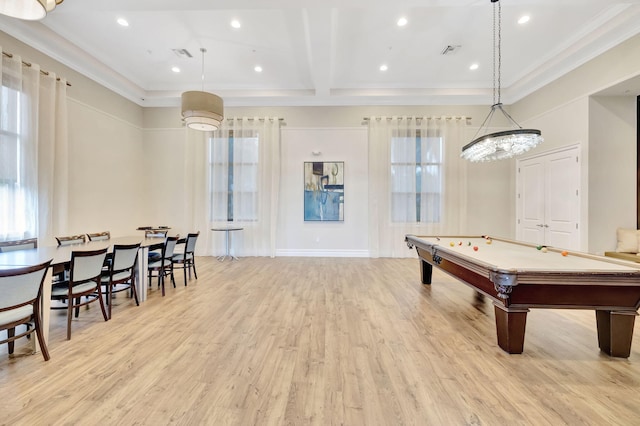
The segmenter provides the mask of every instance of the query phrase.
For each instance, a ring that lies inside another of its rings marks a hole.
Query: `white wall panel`
[[[280,193],[280,204],[277,245],[277,256],[304,256],[357,257],[368,256],[368,177],[367,128],[282,128],[282,175]],[[305,222],[303,213],[304,183],[303,169],[304,163],[312,161],[344,161],[345,189],[344,222]],[[314,156],[314,151],[322,153]]]

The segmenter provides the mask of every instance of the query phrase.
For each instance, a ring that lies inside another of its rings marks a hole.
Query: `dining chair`
[[[90,233],[86,234],[88,238],[89,242],[100,241],[105,241],[110,240],[110,231],[102,231],[104,232]],[[111,257],[112,253],[107,253],[107,254],[103,268],[106,272],[108,270],[111,261]]]
[[[12,354],[14,350],[14,340],[29,336],[35,332],[45,361],[49,361],[50,357],[43,334],[41,313],[40,309],[44,279],[51,260],[38,265],[10,269],[0,270],[0,330],[7,330],[7,339],[0,340],[0,344],[8,343],[8,353]],[[17,325],[27,325],[26,331],[15,335]],[[34,327],[29,327],[33,321]]]
[[[195,233],[189,233],[186,238],[184,244],[180,244],[179,246],[183,246],[183,251],[174,253],[172,260],[174,268],[183,269],[184,275],[184,284],[187,285],[187,269],[189,272],[189,279],[191,279],[191,269],[193,269],[193,274],[197,280],[197,274],[195,266],[195,261],[194,254],[196,242],[200,232]]]
[[[83,234],[79,235],[55,237],[57,241],[58,246],[67,246],[77,244],[82,244],[86,242],[86,236]],[[67,280],[69,276],[69,272],[68,265],[63,265],[65,266],[58,267],[53,271],[54,279],[54,283],[58,283]]]
[[[112,255],[112,259],[107,273],[103,273],[101,279],[101,285],[106,289],[106,298],[108,309],[108,314],[109,320],[112,316],[113,293],[130,290],[137,306],[139,306],[139,302],[135,284],[135,267],[140,246],[140,243],[127,245],[114,245]]]
[[[158,276],[158,285],[162,290],[162,296],[165,296],[164,276],[170,275],[174,289],[176,286],[173,271],[173,264],[172,260],[175,247],[179,237],[167,237],[162,247],[160,259],[154,260],[149,259],[148,268],[148,285],[151,286],[152,277]]]
[[[110,231],[103,231],[105,232],[91,233],[87,233],[87,238],[88,236],[89,241],[96,241],[109,240],[110,238]]]
[[[0,241],[0,253],[7,252],[23,250],[34,249],[38,246],[37,242],[38,242],[37,238],[31,238],[27,239],[15,240],[4,241]],[[24,324],[29,331],[31,324],[29,323]],[[31,335],[27,335],[28,339]]]
[[[66,306],[60,307],[56,307],[52,306],[52,309],[67,309],[67,340],[71,339],[71,325],[74,309],[76,319],[79,315],[79,307],[98,301],[100,304],[104,320],[107,322],[108,318],[102,295],[101,284],[102,267],[107,253],[107,248],[89,251],[72,251],[71,256],[69,279],[55,284],[52,288],[51,300],[66,300]],[[85,297],[85,302],[82,301],[82,297]]]
[[[154,228],[152,229],[145,229],[145,238],[166,238],[168,233],[168,229],[160,229]],[[154,262],[160,259],[161,255],[162,254],[160,250],[150,250],[148,254],[148,262]]]
[[[79,235],[55,237],[59,246],[66,246],[74,244],[81,244],[86,242],[86,236],[83,234]]]
[[[27,239],[17,240],[4,241],[0,241],[0,253],[5,252],[13,251],[30,249],[37,248],[37,238],[31,238]]]
[[[167,237],[168,229],[151,229],[149,230],[145,230],[145,238],[163,238]]]

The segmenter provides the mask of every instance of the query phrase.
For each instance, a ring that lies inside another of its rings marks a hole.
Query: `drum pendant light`
[[[475,135],[473,141],[463,147],[461,157],[474,162],[480,162],[504,159],[510,158],[526,152],[543,141],[540,130],[530,129],[523,129],[503,108],[500,91],[501,77],[501,8],[499,0],[490,0],[493,4],[493,76],[494,80],[493,97],[494,102],[489,113]],[[500,111],[506,118],[512,129],[504,131],[489,133],[491,121],[496,111]],[[496,26],[496,8],[497,10],[497,29]],[[497,48],[497,59],[496,56],[496,46]]]
[[[3,14],[12,17],[25,20],[39,20],[44,18],[48,12],[50,12],[54,10],[56,6],[63,2],[63,0],[0,0],[0,14]]]
[[[201,48],[202,56],[202,91],[188,91],[183,93],[181,98],[182,116],[185,123],[190,128],[201,131],[213,131],[219,128],[223,119],[223,100],[219,96],[204,91],[204,55],[207,49]]]

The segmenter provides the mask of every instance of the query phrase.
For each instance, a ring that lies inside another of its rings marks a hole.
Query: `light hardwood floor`
[[[81,312],[79,320],[74,320],[72,341],[65,341],[64,312],[52,312],[54,323],[50,345],[51,361],[45,363],[40,354],[8,357],[5,344],[0,350],[0,424],[15,425],[67,424],[72,425],[404,425],[637,425],[640,421],[640,339],[637,326],[629,359],[611,358],[598,352],[593,311],[535,310],[529,314],[523,355],[508,355],[497,346],[491,302],[475,302],[473,290],[436,270],[432,286],[421,285],[417,259],[244,258],[232,263],[201,257],[197,259],[199,277],[184,288],[181,273],[176,275],[177,289],[169,288],[164,299],[154,287],[147,302],[138,307],[121,293],[117,298],[111,321],[103,322],[97,305]]]

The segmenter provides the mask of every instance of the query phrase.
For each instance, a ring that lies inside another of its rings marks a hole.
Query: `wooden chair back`
[[[7,339],[0,340],[0,344],[9,343],[9,353],[13,353],[13,342],[17,339],[35,332],[45,361],[49,360],[49,353],[43,336],[40,310],[43,284],[51,260],[38,265],[4,270],[0,270],[0,330],[7,330]],[[34,322],[34,328],[27,327],[25,332],[15,335],[15,326]]]
[[[89,281],[96,281],[97,286],[100,282],[100,278],[104,261],[106,257],[107,248],[90,251],[73,251],[71,256],[70,277],[71,285],[74,286],[85,283]]]
[[[92,233],[88,233],[87,236],[89,240],[90,241],[94,241],[109,240],[110,238],[110,231],[103,231],[105,232]]]
[[[196,233],[189,233],[187,236],[185,246],[185,254],[189,254],[193,255],[198,237],[200,233],[199,231]]]
[[[21,250],[32,249],[37,248],[37,238],[32,238],[28,239],[16,240],[4,241],[0,241],[0,253],[5,252]]]
[[[58,241],[58,246],[66,246],[74,244],[81,244],[86,242],[86,236],[83,234],[79,235],[69,236],[56,237],[57,243]]]
[[[167,236],[168,230],[145,230],[145,238],[164,238]]]

